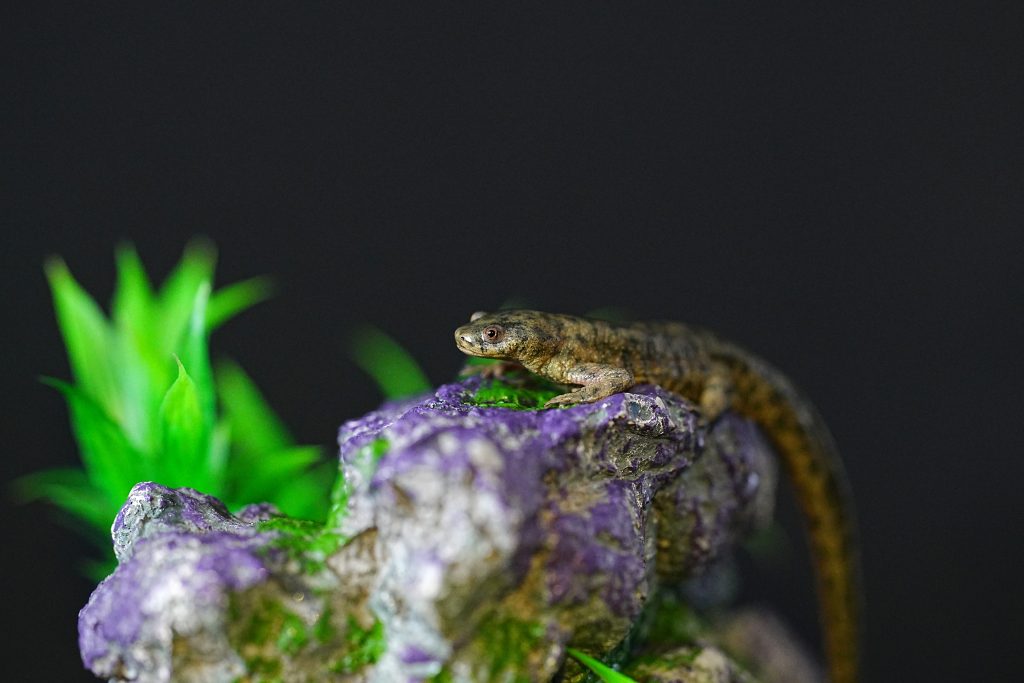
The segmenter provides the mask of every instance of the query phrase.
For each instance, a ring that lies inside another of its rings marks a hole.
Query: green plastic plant
[[[623,674],[595,659],[573,648],[568,648],[566,652],[593,672],[599,679],[605,683],[638,683],[635,680]]]
[[[250,502],[270,501],[290,516],[320,521],[325,518],[335,469],[316,446],[297,446],[248,376],[235,364],[225,360],[212,370],[208,348],[209,334],[230,318],[269,296],[269,282],[263,278],[248,279],[214,292],[212,286],[216,255],[210,243],[196,240],[187,246],[181,261],[159,289],[154,289],[133,247],[123,246],[117,250],[117,279],[109,319],[72,276],[64,262],[55,257],[45,264],[58,323],[65,343],[75,384],[47,378],[42,381],[60,390],[68,403],[73,431],[81,453],[82,467],[42,471],[20,479],[16,486],[23,499],[47,499],[82,523],[109,553],[109,527],[133,485],[149,480],[173,487],[188,486],[218,497],[233,509]]]
[[[414,358],[400,345],[388,335],[375,327],[368,325],[361,325],[354,333],[351,340],[351,356],[358,366],[371,376],[385,398],[391,400],[399,399],[424,393],[430,389],[431,385],[424,372]]]

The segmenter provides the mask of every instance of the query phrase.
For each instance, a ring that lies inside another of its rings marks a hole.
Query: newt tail
[[[520,310],[473,314],[471,322],[455,332],[456,344],[466,354],[520,363],[529,370],[556,382],[580,386],[571,392],[551,399],[547,405],[593,402],[643,381],[657,384],[700,404],[704,418],[712,422],[723,410],[731,409],[757,422],[775,446],[802,512],[814,566],[830,683],[855,683],[858,677],[861,589],[852,500],[838,451],[820,415],[781,372],[754,355],[701,329],[670,322],[618,324],[572,316]]]
[[[757,358],[754,367],[736,367],[733,374],[736,390],[735,409],[760,424],[780,454],[781,463],[799,504],[814,564],[820,615],[830,680],[834,683],[853,683],[858,678],[861,594],[860,566],[851,493],[834,441],[814,407],[800,396],[787,379]]]

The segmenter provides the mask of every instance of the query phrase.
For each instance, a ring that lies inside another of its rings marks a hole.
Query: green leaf
[[[162,450],[159,457],[159,471],[167,477],[161,483],[170,486],[191,486],[204,491],[209,491],[210,478],[206,462],[209,446],[198,389],[177,356],[178,377],[166,393],[160,408]]]
[[[64,395],[71,413],[73,430],[78,443],[89,480],[111,500],[118,504],[122,503],[133,485],[146,478],[144,474],[146,464],[144,456],[129,442],[121,428],[109,416],[104,409],[78,388],[56,379],[42,378],[43,382],[61,391]]]
[[[222,420],[214,426],[210,438],[209,453],[207,459],[207,469],[209,473],[211,495],[223,496],[227,490],[226,484],[229,474],[230,452],[230,426],[226,421]]]
[[[216,329],[227,320],[254,305],[269,298],[273,292],[273,286],[271,280],[265,277],[256,277],[232,284],[219,290],[212,295],[206,315],[206,326],[209,331]]]
[[[352,339],[352,356],[357,365],[373,378],[385,397],[389,399],[396,399],[424,393],[429,390],[431,385],[420,367],[406,351],[390,337],[375,327],[364,325],[356,329]]]
[[[83,471],[79,469],[63,468],[42,471],[23,476],[13,482],[13,493],[16,500],[23,503],[41,499],[48,500],[72,515],[83,520],[92,527],[109,529],[119,508],[118,504],[113,504],[103,491],[94,486]]]
[[[79,562],[78,564],[80,572],[95,582],[98,583],[112,574],[117,567],[118,564],[113,555],[100,560],[94,559],[86,559]]]
[[[22,499],[47,498],[89,529],[109,554],[109,526],[133,484],[153,479],[169,486],[191,486],[238,504],[266,500],[297,516],[323,520],[329,501],[329,490],[337,471],[336,463],[325,460],[319,447],[296,447],[290,435],[244,371],[230,364],[211,371],[208,346],[210,330],[271,294],[270,281],[253,277],[212,293],[216,252],[210,242],[196,239],[187,246],[181,260],[159,290],[155,290],[135,249],[128,243],[117,248],[117,279],[109,321],[94,300],[78,285],[61,259],[53,258],[45,265],[59,325],[77,385],[44,379],[64,394],[85,469],[43,472],[18,480]],[[218,417],[216,401],[219,392],[223,417]]]
[[[155,448],[156,416],[165,389],[172,378],[168,356],[157,352],[162,331],[158,328],[154,293],[136,250],[129,244],[122,244],[116,249],[117,281],[111,308],[115,334],[112,356],[117,359],[116,366],[120,403],[122,407],[120,423],[128,436],[138,447],[151,451]]]
[[[212,288],[207,280],[200,283],[195,294],[188,326],[179,349],[181,361],[189,370],[189,375],[195,385],[202,414],[204,428],[208,430],[212,427],[215,418],[216,402],[212,371],[210,365],[208,345],[208,335],[205,323],[207,306]]]
[[[595,659],[573,648],[568,648],[567,652],[597,675],[600,679],[606,683],[637,683],[635,680],[617,671]]]
[[[239,452],[258,455],[284,450],[294,443],[283,424],[270,407],[252,380],[238,364],[226,360],[218,363],[215,374],[222,409],[231,429],[233,445]]]
[[[301,476],[308,467],[322,458],[321,449],[315,446],[293,446],[277,451],[261,453],[238,451],[231,460],[228,478],[233,487],[232,497],[241,502],[255,502],[274,499],[275,495],[288,481]]]
[[[80,390],[92,397],[115,419],[120,417],[119,396],[113,359],[114,343],[113,333],[104,315],[96,303],[80,286],[74,279],[64,262],[56,256],[46,262],[45,270],[49,281],[59,328],[64,339],[73,375],[77,381]]]
[[[188,244],[179,264],[167,279],[160,291],[157,303],[158,322],[157,326],[160,331],[159,350],[165,357],[175,351],[192,318],[197,295],[204,282],[208,285],[212,282],[216,258],[216,250],[208,240],[197,239]]]
[[[275,492],[273,500],[283,512],[292,517],[319,522],[325,521],[330,501],[330,491],[338,472],[337,463],[325,461],[302,474],[280,483]]]
[[[121,244],[116,251],[117,279],[112,305],[112,319],[119,330],[141,335],[149,334],[152,327],[150,318],[154,307],[153,291],[147,275],[137,253],[131,244]]]

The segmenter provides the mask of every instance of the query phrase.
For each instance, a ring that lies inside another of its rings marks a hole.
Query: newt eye
[[[500,342],[503,338],[505,333],[503,327],[496,325],[492,325],[485,327],[482,331],[482,337],[485,341],[492,342]]]

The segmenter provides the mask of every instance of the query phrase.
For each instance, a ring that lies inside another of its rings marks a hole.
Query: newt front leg
[[[556,396],[546,402],[545,407],[594,402],[610,395],[624,391],[635,384],[633,374],[624,368],[595,363],[583,363],[570,368],[556,378],[552,377],[555,381],[567,384],[582,385],[569,393]]]

